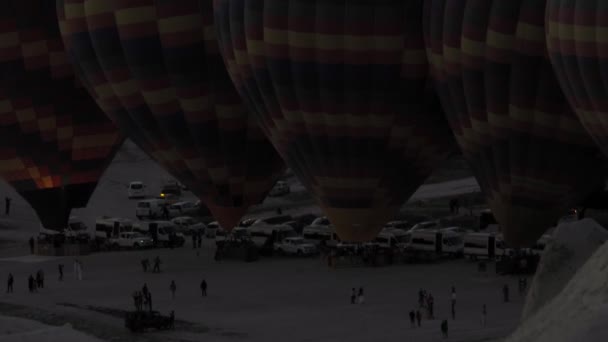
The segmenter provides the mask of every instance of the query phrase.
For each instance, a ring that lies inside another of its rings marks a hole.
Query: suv
[[[129,182],[128,191],[128,197],[129,199],[134,198],[144,198],[146,195],[145,191],[146,187],[142,182],[138,181],[134,181],[130,183]]]
[[[170,201],[179,199],[181,196],[182,188],[177,184],[167,184],[162,187],[159,197]]]
[[[144,235],[136,232],[126,232],[118,234],[118,237],[108,239],[108,242],[111,247],[115,249],[124,248],[133,248],[137,249],[141,248],[152,247],[154,241],[149,237]]]
[[[303,238],[299,237],[287,237],[281,241],[274,244],[274,250],[280,254],[294,255],[301,256],[308,255],[312,255],[316,252],[316,248],[313,244],[305,242]]]
[[[271,190],[268,195],[268,196],[273,197],[278,197],[286,195],[290,193],[290,188],[288,183],[284,181],[278,181],[274,187]]]

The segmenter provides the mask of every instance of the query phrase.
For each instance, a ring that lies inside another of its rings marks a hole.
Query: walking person
[[[172,279],[170,286],[170,290],[172,294],[172,299],[175,299],[176,285],[175,281],[173,280]]]
[[[447,320],[443,320],[441,324],[441,330],[443,337],[444,338],[448,338],[448,322]]]
[[[207,283],[205,279],[203,279],[200,285],[201,293],[202,293],[202,297],[206,297],[207,295]]]
[[[505,303],[509,302],[509,288],[507,284],[506,283],[503,287],[503,299]]]
[[[415,310],[413,310],[409,312],[409,316],[412,329],[416,327],[416,315],[414,311]]]
[[[158,273],[160,273],[160,267],[161,261],[159,256],[156,256],[154,260],[154,265],[153,272]]]
[[[352,288],[350,299],[351,300],[351,304],[356,304],[357,295],[356,294],[356,289],[354,288]]]
[[[416,312],[416,318],[418,326],[419,327],[421,327],[421,323],[422,315],[419,309]]]
[[[427,301],[429,318],[432,319],[434,319],[434,298],[431,293],[430,295],[429,293]]]
[[[481,323],[482,327],[485,327],[486,325],[487,313],[486,304],[483,304],[482,309]]]
[[[7,281],[7,293],[12,293],[13,291],[14,278],[12,274],[13,273],[9,273]]]
[[[59,264],[58,266],[59,276],[59,281],[62,281],[63,279],[64,274],[63,272],[64,266],[63,264]]]
[[[359,290],[358,294],[357,299],[358,304],[364,304],[365,302],[364,291],[362,287],[360,287]]]
[[[5,197],[5,215],[8,216],[10,215],[11,200],[13,200],[9,197]]]
[[[28,239],[30,249],[30,253],[33,254],[34,254],[34,252],[35,242],[34,237],[30,237],[29,241]]]

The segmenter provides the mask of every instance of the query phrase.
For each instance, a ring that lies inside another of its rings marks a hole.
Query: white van
[[[285,238],[290,237],[296,237],[298,236],[295,230],[291,226],[287,225],[280,225],[254,224],[247,228],[250,230],[251,239],[257,247],[263,247],[264,245],[272,243],[273,244],[281,241]]]
[[[429,254],[437,256],[442,256],[446,255],[453,256],[457,256],[462,255],[464,248],[464,242],[461,234],[449,231],[433,230],[418,230],[411,233],[411,240],[407,248],[408,251],[423,254]]]
[[[384,228],[377,236],[374,241],[380,248],[389,249],[397,248],[400,249],[404,249],[408,246],[411,239],[411,234],[404,230],[395,228]]]
[[[179,247],[183,246],[185,242],[185,238],[183,234],[177,232],[177,227],[173,222],[169,221],[151,221],[146,224],[142,227],[138,227],[137,230],[139,232],[145,234],[149,236],[159,245],[166,247],[174,246],[175,247]]]
[[[96,220],[95,231],[95,238],[98,240],[106,240],[115,237],[117,237],[120,233],[131,232],[133,231],[133,223],[131,220],[124,218],[117,218],[102,216]]]
[[[483,233],[469,233],[464,236],[464,256],[476,260],[479,258],[486,258],[491,260],[501,256],[505,255],[506,249],[502,235],[491,233]]]
[[[128,188],[128,197],[129,199],[136,198],[142,198],[146,197],[146,185],[144,184],[140,181],[134,181],[129,183]]]
[[[138,202],[136,208],[136,217],[140,220],[144,218],[154,219],[163,216],[163,208],[166,204],[164,200],[160,199],[149,199],[143,200]]]

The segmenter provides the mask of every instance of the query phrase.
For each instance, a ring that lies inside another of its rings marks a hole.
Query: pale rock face
[[[543,254],[537,271],[527,296],[522,317],[523,322],[529,318],[543,306],[560,293],[576,272],[608,238],[608,231],[592,219],[587,218],[579,221],[562,223],[554,230],[552,242],[548,244]]]
[[[603,243],[574,275],[565,286],[562,291],[534,314],[525,318],[520,326],[505,342],[522,342],[526,341],[545,342],[552,342],[556,341],[565,342],[571,341],[580,342],[605,342],[608,335],[608,276],[608,243]],[[599,235],[589,234],[589,228],[593,223],[586,220],[572,223],[571,232],[566,236],[579,244],[573,243],[572,246],[577,246],[576,250],[591,248],[595,244],[587,240]],[[568,277],[564,275],[558,279],[564,279]],[[576,230],[577,225],[580,229]],[[572,255],[580,255],[576,253]]]

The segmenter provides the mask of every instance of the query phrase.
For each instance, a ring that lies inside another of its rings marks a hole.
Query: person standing
[[[452,286],[451,299],[451,311],[453,320],[455,320],[455,313],[456,297],[456,293],[455,288],[456,287]]]
[[[427,301],[428,301],[427,306],[428,304],[428,311],[429,317],[430,319],[434,319],[434,297],[429,293]]]
[[[146,299],[149,292],[147,285],[147,283],[144,283],[143,287],[142,288],[142,293],[144,297],[144,299]]]
[[[34,254],[34,252],[35,242],[34,237],[30,237],[29,241],[28,239],[30,250],[30,254]]]
[[[152,312],[152,297],[151,292],[148,291],[147,296],[147,302],[149,307],[149,311]]]
[[[75,261],[76,277],[77,280],[81,281],[83,276],[82,275],[82,265],[80,261],[81,260],[76,259]]]
[[[63,264],[59,264],[58,266],[59,276],[59,281],[62,281],[63,279],[64,273],[63,275],[63,271],[64,265]]]
[[[202,293],[202,297],[206,297],[207,295],[207,283],[205,279],[203,279],[200,285],[201,293]]]
[[[43,288],[42,283],[42,279],[41,272],[39,269],[36,273],[36,279],[35,277],[36,287],[39,288]]]
[[[412,329],[416,327],[416,315],[414,311],[415,310],[413,310],[409,312],[409,316]]]
[[[144,273],[146,273],[149,266],[149,259],[147,258],[143,259],[142,259],[141,263],[142,267]]]
[[[441,324],[441,330],[443,337],[444,338],[448,338],[448,322],[447,320],[443,320]]]
[[[176,285],[175,281],[173,280],[172,279],[170,286],[170,290],[172,295],[172,299],[175,299]]]
[[[13,292],[13,288],[14,280],[12,273],[9,273],[7,281],[7,293],[11,293]]]
[[[34,291],[34,278],[30,273],[30,276],[28,278],[28,288],[30,293],[33,293]]]
[[[359,290],[357,298],[358,304],[364,304],[365,302],[364,291],[362,287],[360,287]]]
[[[507,284],[506,283],[503,287],[503,299],[505,303],[509,302],[509,288]]]
[[[8,216],[10,215],[11,199],[10,197],[5,197],[5,215]]]
[[[416,312],[416,318],[418,325],[418,327],[421,327],[421,323],[422,315],[420,311],[420,310],[419,308]]]
[[[350,300],[351,298],[351,304],[356,304],[357,295],[356,294],[356,289],[354,288],[352,288],[351,295]]]
[[[481,323],[482,327],[485,327],[486,325],[487,313],[486,304],[483,304],[482,309]]]

